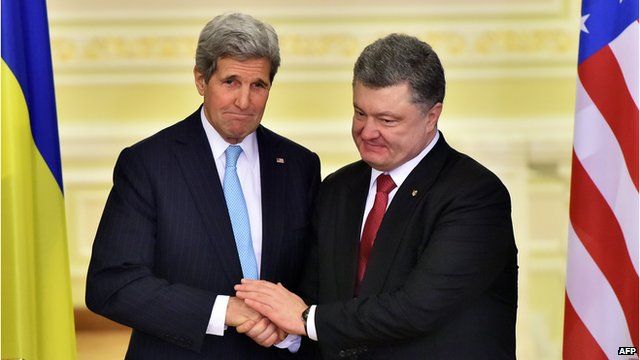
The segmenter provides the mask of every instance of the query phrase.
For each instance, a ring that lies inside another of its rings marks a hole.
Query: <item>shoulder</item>
[[[368,184],[370,179],[370,175],[371,171],[369,166],[361,160],[360,160],[343,167],[330,174],[323,179],[320,185],[318,196],[316,200],[317,209],[323,209],[323,211],[335,209],[336,205],[349,200],[355,194],[366,190]]]
[[[205,136],[203,131],[200,126],[201,134],[198,133],[199,118],[195,118],[199,112],[199,110],[186,118],[157,132],[154,134],[129,146],[122,150],[118,158],[117,164],[126,163],[137,163],[141,165],[146,162],[161,161],[169,156],[171,147],[179,139],[197,136]]]
[[[329,198],[349,196],[358,191],[366,189],[370,179],[371,169],[364,161],[360,160],[343,167],[328,175],[322,182],[320,188],[320,194],[319,198],[327,199]]]
[[[159,131],[152,135],[126,148],[125,151],[142,155],[152,155],[156,157],[169,149],[170,145],[177,141],[188,142],[195,138],[201,140],[206,138],[200,119],[200,107],[194,112],[182,120]]]
[[[371,168],[362,160],[358,160],[358,161],[348,164],[328,175],[323,181],[326,185],[331,186],[350,183],[356,179],[360,177],[365,176],[370,177]]]
[[[261,125],[256,131],[258,138],[259,146],[262,146],[261,142],[266,146],[272,147],[276,149],[280,152],[285,153],[290,156],[291,155],[304,158],[317,158],[317,155],[313,152],[305,147]]]
[[[460,181],[465,182],[489,182],[502,183],[496,174],[470,156],[452,149],[452,153],[450,157],[450,165],[444,169],[448,171],[447,175],[455,175],[454,177]]]
[[[264,150],[267,156],[274,156],[277,158],[282,158],[282,161],[286,162],[288,168],[295,169],[303,174],[309,174],[316,177],[320,177],[320,160],[317,154],[303,146],[260,125],[256,131],[258,139],[258,144],[261,154],[262,159]]]
[[[198,128],[194,125],[201,125],[189,116],[185,119],[165,128],[150,136],[130,146],[129,148],[134,151],[146,152],[164,149],[170,144],[183,137],[188,136],[192,136],[197,134]],[[203,137],[204,135],[204,130],[201,130]]]
[[[450,154],[444,166],[437,182],[437,186],[442,191],[455,197],[478,198],[482,198],[486,196],[495,196],[510,203],[510,197],[507,188],[496,174],[470,156],[452,149]]]

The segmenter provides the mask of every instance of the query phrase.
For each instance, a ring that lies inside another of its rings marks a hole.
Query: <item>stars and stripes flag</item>
[[[563,357],[567,359],[620,359],[621,348],[638,347],[638,257],[639,203],[638,180],[638,133],[639,129],[638,96],[639,65],[638,60],[638,0],[583,0],[579,55],[575,122],[571,180],[570,215],[564,330]]]

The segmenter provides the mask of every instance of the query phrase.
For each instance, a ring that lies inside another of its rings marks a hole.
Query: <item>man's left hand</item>
[[[304,310],[308,307],[300,297],[289,291],[280,283],[275,284],[262,280],[256,280],[242,279],[242,284],[236,285],[235,288],[237,297],[244,300],[247,305],[268,318],[281,329],[291,334],[306,335],[306,333],[301,316]]]

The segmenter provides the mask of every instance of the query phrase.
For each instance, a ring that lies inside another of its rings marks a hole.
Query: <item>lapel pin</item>
[[[418,193],[418,191],[414,189],[414,191],[413,189],[411,194],[414,198]]]
[[[285,159],[280,157],[277,157],[276,159],[276,163],[283,164],[285,163]]]

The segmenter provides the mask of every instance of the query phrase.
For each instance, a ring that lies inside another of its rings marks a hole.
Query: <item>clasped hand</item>
[[[278,327],[288,333],[300,335],[306,335],[306,331],[301,316],[307,306],[303,300],[295,294],[289,291],[280,283],[274,284],[264,280],[256,280],[242,279],[241,284],[235,286],[236,294],[237,298],[243,299],[245,304],[267,318]]]
[[[225,320],[225,325],[236,327],[237,333],[244,333],[260,345],[265,347],[269,347],[286,339],[286,333],[277,327],[273,322],[245,304],[243,300],[236,297],[230,297],[228,305]]]

